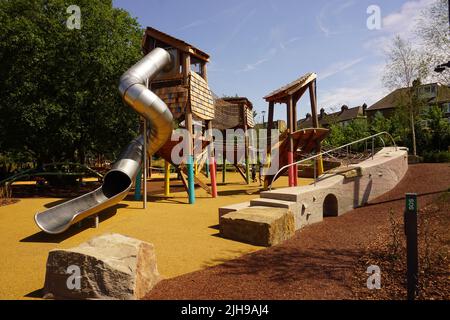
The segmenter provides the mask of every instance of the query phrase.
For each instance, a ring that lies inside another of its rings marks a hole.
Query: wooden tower
[[[205,123],[204,128],[212,129],[212,121],[214,117],[214,100],[207,81],[207,64],[209,60],[208,54],[182,40],[178,39],[148,26],[143,37],[142,47],[145,54],[158,47],[165,49],[170,53],[173,61],[172,68],[153,79],[149,85],[152,91],[165,102],[173,114],[175,127],[185,127],[194,138],[194,123]],[[201,182],[193,173],[196,159],[194,159],[194,141],[190,138],[189,145],[189,159],[185,163],[187,170],[177,167],[188,191],[190,204],[195,202],[195,194],[194,187],[196,182],[207,189],[206,184]],[[168,141],[158,152],[167,162],[171,163],[170,154],[175,142]],[[209,148],[209,172],[215,173],[215,163],[213,149]],[[211,173],[211,188],[209,192],[213,197],[217,197],[215,175]],[[187,173],[187,179],[183,175]],[[166,172],[168,167],[166,164]]]

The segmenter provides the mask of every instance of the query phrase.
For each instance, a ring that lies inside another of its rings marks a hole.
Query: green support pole
[[[195,191],[194,172],[194,163],[193,156],[191,155],[188,160],[187,166],[188,176],[188,184],[189,204],[194,204],[195,202]]]
[[[136,178],[135,187],[134,200],[137,201],[141,201],[142,199],[141,181],[142,175],[142,168],[140,168],[137,174]]]
[[[206,160],[206,169],[205,167],[206,177],[209,178],[210,176],[209,162],[209,158],[207,159]]]

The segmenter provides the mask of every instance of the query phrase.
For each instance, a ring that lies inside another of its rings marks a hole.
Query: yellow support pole
[[[317,168],[318,172],[317,173],[318,176],[322,175],[324,173],[323,160],[322,156],[319,156],[317,159],[317,166],[318,164]]]
[[[199,162],[195,161],[194,166],[194,175],[197,176],[198,174],[198,163]]]
[[[169,196],[170,194],[170,163],[166,161],[165,160],[165,165],[164,182],[165,180],[164,187],[164,192],[165,196]]]

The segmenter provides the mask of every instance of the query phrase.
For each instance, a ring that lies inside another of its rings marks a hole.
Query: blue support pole
[[[194,162],[193,157],[194,156],[190,155],[187,163],[188,183],[189,205],[190,204],[194,204],[195,202],[195,191],[194,172]]]
[[[139,201],[142,200],[141,180],[142,176],[142,168],[140,168],[136,176],[135,189],[134,195],[134,199],[135,201]]]

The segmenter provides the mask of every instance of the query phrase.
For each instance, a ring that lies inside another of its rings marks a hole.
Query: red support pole
[[[289,187],[293,187],[294,185],[294,166],[290,166],[288,169],[288,175]],[[289,151],[288,152],[288,164],[292,164],[294,162],[293,159],[293,152]]]
[[[211,181],[211,185],[212,197],[215,198],[218,196],[217,190],[216,179],[216,164],[215,159],[214,157],[210,157],[209,162],[210,177]]]
[[[294,186],[298,186],[298,166],[296,163],[293,167],[294,182]]]

